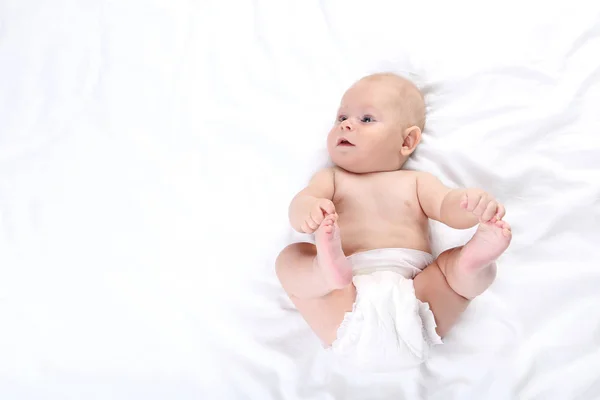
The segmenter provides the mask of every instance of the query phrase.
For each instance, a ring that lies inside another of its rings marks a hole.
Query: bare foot
[[[504,221],[481,223],[471,240],[462,248],[459,260],[460,269],[466,272],[479,270],[493,263],[506,249],[509,246],[512,236],[510,225]]]
[[[352,267],[342,250],[339,228],[333,215],[327,215],[315,233],[315,242],[317,250],[317,255],[315,259],[315,266],[321,269],[324,273],[328,283],[332,289],[340,289],[345,287],[351,283],[352,279]]]
[[[494,261],[504,252],[510,243],[512,236],[509,223],[503,221],[481,223],[471,240],[462,248],[445,269],[446,279],[451,288],[458,294],[468,299],[472,299],[485,291],[495,279],[496,273],[496,265]]]

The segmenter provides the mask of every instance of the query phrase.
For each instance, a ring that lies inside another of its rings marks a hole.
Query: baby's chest
[[[404,182],[403,180],[381,179],[351,179],[336,185],[336,195],[333,200],[339,213],[349,212],[360,213],[366,212],[386,215],[390,217],[397,216],[406,216],[407,213],[413,213],[417,211],[419,207],[418,200],[416,194],[416,187],[409,182]]]

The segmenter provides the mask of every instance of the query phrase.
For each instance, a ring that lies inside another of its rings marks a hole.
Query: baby
[[[400,169],[420,142],[425,120],[425,107],[422,94],[413,83],[394,74],[384,73],[365,77],[354,84],[343,96],[334,127],[328,133],[327,148],[335,167],[318,171],[306,187],[294,197],[289,209],[290,223],[296,231],[314,234],[315,244],[295,243],[285,248],[277,258],[276,269],[283,288],[316,335],[337,355],[364,368],[386,369],[416,365],[425,360],[430,347],[441,342],[471,301],[489,287],[496,275],[495,261],[507,248],[511,239],[510,225],[502,220],[506,210],[493,196],[480,189],[449,189],[431,174]],[[466,245],[445,251],[435,261],[431,254],[428,227],[429,217],[456,229],[465,229],[480,224],[473,237]]]

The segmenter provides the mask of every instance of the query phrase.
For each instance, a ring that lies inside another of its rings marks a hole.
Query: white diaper
[[[428,304],[420,301],[415,297],[413,278],[433,261],[432,254],[417,250],[398,248],[385,248],[358,253],[348,257],[352,264],[357,296],[352,312],[347,312],[337,332],[337,337],[330,349],[340,359],[362,369],[377,370],[386,370],[410,367],[420,364],[426,359],[431,345],[443,343],[435,331],[436,323]]]

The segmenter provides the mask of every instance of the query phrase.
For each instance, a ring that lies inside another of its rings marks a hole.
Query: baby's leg
[[[441,254],[436,260],[414,279],[415,291],[417,298],[424,302],[429,303],[436,320],[438,334],[443,337],[455,323],[472,299],[485,291],[492,283],[496,274],[496,266],[494,262],[507,248],[512,236],[509,224],[503,221],[481,224],[472,239],[464,246],[448,250]]]
[[[276,263],[277,274],[288,295],[308,324],[324,343],[329,345],[335,340],[338,328],[344,317],[345,313],[351,311],[356,297],[356,291],[352,281],[352,269],[342,250],[338,227],[333,216],[328,216],[315,233],[316,246],[308,243],[296,243],[285,248],[280,254]]]

